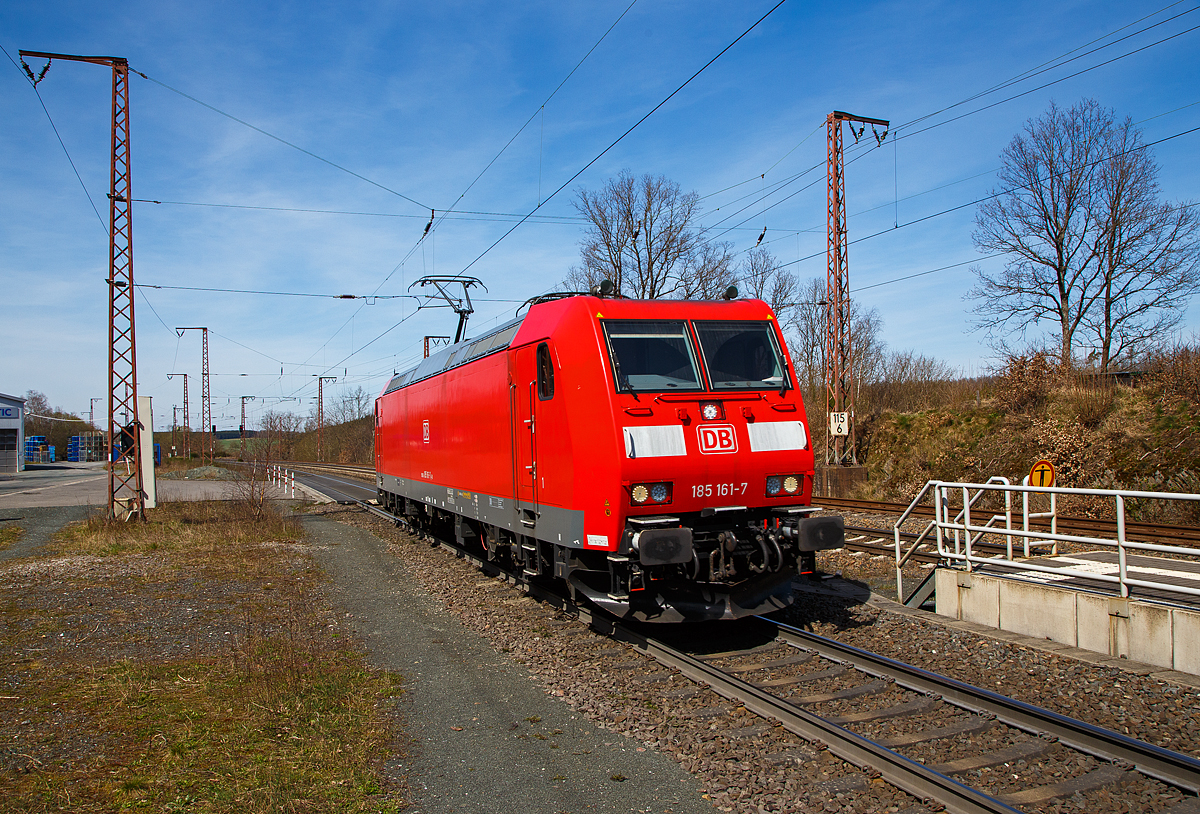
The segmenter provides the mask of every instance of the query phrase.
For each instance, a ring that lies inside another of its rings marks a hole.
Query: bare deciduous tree
[[[630,297],[645,299],[679,296],[705,299],[717,296],[733,282],[731,244],[705,241],[703,233],[694,226],[700,200],[695,192],[684,193],[676,182],[647,174],[637,178],[625,170],[594,192],[580,188],[574,206],[590,222],[581,244],[581,266],[571,268],[564,282],[566,288],[585,291],[605,279],[611,279],[617,292]]]
[[[1100,369],[1106,371],[1115,359],[1146,351],[1166,338],[1165,332],[1179,323],[1186,301],[1200,286],[1200,250],[1196,239],[1198,219],[1190,207],[1160,203],[1156,166],[1130,119],[1118,124],[1112,111],[1087,98],[1065,112],[1052,103],[1044,115],[1030,120],[1004,151],[999,177],[1005,188],[980,206],[976,218],[975,245],[982,251],[1005,253],[1010,258],[1001,272],[993,275],[974,268],[980,283],[968,295],[976,299],[977,325],[993,334],[1028,330],[1043,322],[1054,323],[1060,364],[1072,365],[1081,334],[1094,337]]]
[[[797,300],[800,289],[797,279],[789,270],[779,267],[778,261],[766,247],[758,247],[748,252],[737,270],[737,280],[742,296],[749,296],[766,301],[775,312],[780,325],[787,325],[798,305]]]
[[[1096,303],[1086,322],[1097,343],[1100,370],[1107,371],[1113,361],[1156,350],[1168,340],[1169,332],[1181,322],[1186,301],[1200,286],[1200,245],[1196,240],[1197,216],[1193,208],[1160,202],[1157,167],[1130,118],[1114,126],[1109,141],[1108,156],[1100,168],[1097,208],[1099,213],[1096,247],[1101,272]]]
[[[681,299],[710,300],[721,298],[730,287],[736,285],[737,279],[731,267],[732,260],[731,245],[724,242],[716,243],[699,243],[691,254],[686,258],[678,278],[678,285],[674,293]]]
[[[880,366],[871,380],[863,383],[864,391],[856,406],[860,412],[871,412],[883,409],[904,410],[927,409],[938,405],[941,392],[937,385],[951,381],[956,373],[944,362],[908,351],[885,352]]]
[[[327,420],[331,423],[343,423],[350,422],[371,414],[373,410],[373,396],[360,386],[352,390],[344,390],[327,412]]]
[[[812,278],[803,283],[794,283],[796,294],[786,322],[781,319],[798,379],[798,384],[811,411],[825,409],[825,359],[826,309],[824,302],[827,292],[826,280]],[[853,300],[851,306],[851,341],[855,379],[861,387],[873,383],[880,377],[886,361],[886,346],[881,337],[882,319],[877,309],[864,310]]]
[[[975,246],[982,251],[1009,255],[1003,270],[995,275],[974,268],[980,282],[968,295],[980,301],[976,308],[979,326],[991,332],[1016,330],[1023,331],[1049,319],[1057,326],[1062,361],[1070,362],[1075,335],[1089,309],[1099,268],[1093,251],[1096,216],[1094,204],[1098,173],[1113,115],[1093,100],[1085,100],[1065,111],[1052,102],[1045,114],[1025,122],[1024,133],[1016,135],[1003,152],[999,178],[1004,188],[981,205],[976,216]]]
[[[65,459],[70,437],[78,433],[94,431],[93,427],[74,414],[63,410],[61,406],[52,407],[46,395],[40,391],[30,390],[26,392],[25,417],[25,436],[45,436],[48,444],[56,447],[57,455]]]
[[[780,325],[784,328],[798,380],[797,384],[812,409],[819,403],[823,403],[824,372],[825,307],[821,304],[825,297],[826,285],[824,280],[812,278],[797,286],[797,295],[787,321],[781,321]]]
[[[260,421],[261,432],[256,441],[260,442],[264,448],[263,453],[256,453],[256,457],[271,460],[292,460],[296,441],[304,428],[305,420],[302,416],[289,412],[269,410],[262,414]]]

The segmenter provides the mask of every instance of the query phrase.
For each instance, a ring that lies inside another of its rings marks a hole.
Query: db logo
[[[737,449],[736,434],[733,426],[729,424],[722,424],[718,425],[703,425],[698,427],[698,435],[700,452],[708,454],[721,453],[735,453]]]
[[[426,419],[423,423],[423,443],[430,443],[430,422]]]

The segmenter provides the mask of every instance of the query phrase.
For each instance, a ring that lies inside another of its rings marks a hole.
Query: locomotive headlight
[[[788,494],[794,494],[800,490],[800,479],[794,475],[790,475],[783,479],[783,490]]]
[[[668,482],[657,482],[655,483],[641,483],[632,485],[630,492],[631,502],[636,505],[642,505],[648,503],[659,504],[672,502],[672,484]]]
[[[701,404],[701,412],[703,420],[716,420],[723,417],[723,413],[721,405],[715,402],[707,402]]]
[[[782,481],[780,477],[776,476],[769,476],[766,481],[766,489],[767,495],[772,496],[778,495],[782,488]]]

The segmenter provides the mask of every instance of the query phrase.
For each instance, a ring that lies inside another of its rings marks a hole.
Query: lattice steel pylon
[[[129,103],[128,91],[129,69],[127,60],[121,57],[72,55],[21,50],[19,54],[50,61],[57,59],[103,65],[112,69],[112,112],[109,211],[110,242],[108,287],[109,291],[109,421],[108,438],[110,454],[109,476],[108,517],[121,519],[144,518],[145,500],[140,443],[141,424],[138,417],[131,206]],[[26,71],[35,85],[45,74],[44,69],[36,79],[26,65]],[[121,449],[114,459],[112,453],[116,439],[121,439]],[[118,425],[118,412],[126,423]]]
[[[317,376],[318,380],[318,394],[317,427],[317,461],[323,461],[323,385],[325,380],[336,381],[337,377],[331,376]]]
[[[842,142],[842,122],[849,122],[856,141],[861,137],[867,125],[880,125],[885,128],[882,135],[875,134],[880,143],[887,134],[888,121],[858,116],[835,110],[827,116],[827,165],[828,171],[827,226],[828,237],[825,360],[825,382],[827,394],[827,411],[825,464],[832,466],[857,465],[854,405],[851,301],[849,295],[844,170]],[[861,123],[864,127],[855,134],[853,122]]]
[[[170,380],[176,375],[181,375],[183,379],[183,403],[184,427],[183,431],[184,451],[184,458],[190,460],[190,435],[191,431],[190,424],[188,385],[188,374],[185,373],[181,374],[168,374],[167,378]]]
[[[202,410],[201,463],[204,463],[206,450],[208,463],[212,464],[214,456],[214,435],[211,423],[211,405],[209,375],[209,360],[208,327],[177,327],[175,330],[178,336],[182,336],[184,332],[191,330],[197,330],[202,332]]]
[[[246,433],[246,402],[255,400],[256,396],[241,396],[240,446],[239,453],[239,459],[245,460]]]

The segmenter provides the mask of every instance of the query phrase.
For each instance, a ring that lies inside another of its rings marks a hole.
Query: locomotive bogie
[[[768,611],[790,603],[791,583],[798,570],[811,570],[814,551],[842,545],[842,518],[816,515],[811,506],[813,457],[805,416],[785,348],[769,308],[762,301],[710,302],[636,301],[579,296],[534,305],[524,317],[476,339],[451,346],[394,378],[376,402],[376,471],[381,503],[421,533],[443,534],[536,577],[555,578],[617,614],[655,620],[726,618]]]

